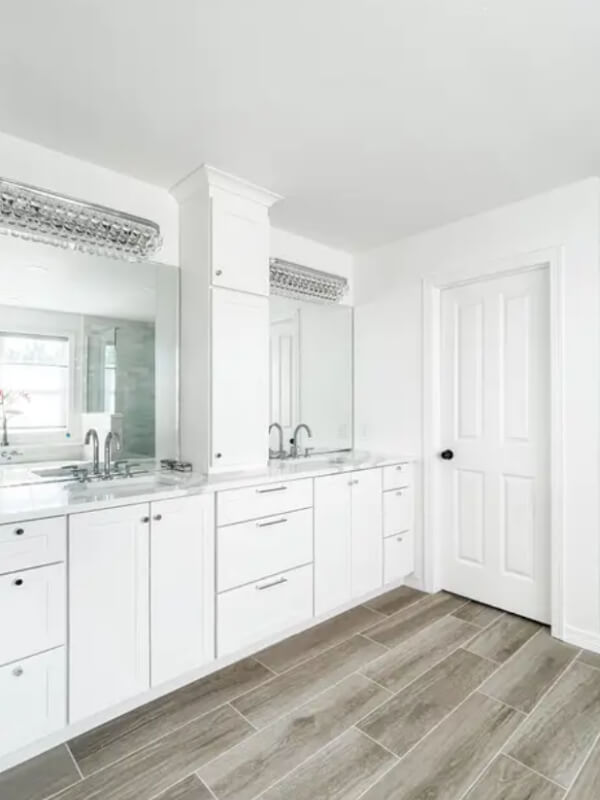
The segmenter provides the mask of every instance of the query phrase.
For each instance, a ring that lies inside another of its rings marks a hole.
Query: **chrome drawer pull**
[[[256,493],[269,493],[283,491],[287,490],[288,486],[280,486],[278,487],[263,489],[258,489],[257,488]]]
[[[255,588],[260,591],[271,588],[285,583],[289,580],[283,576],[275,581],[267,584],[261,585],[256,585]]]
[[[256,527],[260,528],[272,526],[285,523],[289,520],[286,518],[282,518],[276,520],[264,522],[257,522]]]

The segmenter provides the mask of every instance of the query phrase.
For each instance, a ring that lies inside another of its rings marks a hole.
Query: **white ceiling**
[[[168,188],[203,161],[283,194],[287,199],[273,209],[273,224],[349,250],[361,249],[600,172],[600,2],[591,0],[123,0],[0,0],[0,129]]]

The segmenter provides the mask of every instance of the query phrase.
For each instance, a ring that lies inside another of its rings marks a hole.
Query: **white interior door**
[[[549,477],[550,473],[549,278],[547,269],[538,269],[443,290],[441,304],[441,490],[442,582],[445,589],[544,622],[550,622],[550,578]]]

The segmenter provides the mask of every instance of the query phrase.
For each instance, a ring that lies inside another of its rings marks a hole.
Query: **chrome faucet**
[[[277,429],[279,433],[279,446],[278,450],[273,450],[269,447],[269,458],[283,458],[285,454],[284,452],[283,439],[284,434],[282,426],[278,422],[273,422],[269,427],[269,436],[273,429]]]
[[[299,432],[303,429],[305,430],[309,438],[312,438],[312,432],[309,426],[305,423],[301,423],[296,426],[291,442],[290,456],[297,459],[299,450],[298,443],[298,438]],[[306,447],[304,455],[307,457],[311,448]]]
[[[109,431],[106,436],[104,444],[104,478],[111,478],[111,460],[113,448],[113,442],[114,444],[114,451],[118,453],[121,449],[121,440],[119,434]]]
[[[91,440],[93,447],[93,466],[92,470],[94,475],[100,475],[99,456],[99,438],[96,429],[92,428],[86,432],[84,441],[85,445],[89,445]]]

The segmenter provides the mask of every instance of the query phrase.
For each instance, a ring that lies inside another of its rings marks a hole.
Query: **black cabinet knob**
[[[153,520],[158,521],[162,520],[162,514],[158,513],[153,516]]]
[[[447,449],[443,451],[442,451],[440,455],[443,460],[452,460],[454,457],[454,453],[451,449]]]
[[[22,586],[24,582],[22,578],[18,578],[13,582],[15,586]]]
[[[149,523],[150,519],[148,516],[145,516],[141,518],[141,522],[145,524],[148,523]]]
[[[20,527],[15,529],[14,533],[19,536],[23,535],[25,531],[24,530],[24,529]]]
[[[222,453],[218,452],[215,455],[216,458],[219,459],[222,457]]]

